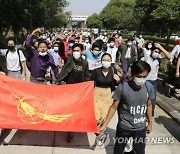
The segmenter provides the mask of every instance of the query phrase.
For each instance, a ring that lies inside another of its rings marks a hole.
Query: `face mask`
[[[44,35],[40,36],[40,39],[46,40],[48,38]]]
[[[132,43],[130,42],[127,43],[128,46],[132,46]]]
[[[102,66],[105,68],[109,68],[111,66],[111,62],[103,61],[102,62]]]
[[[79,59],[81,57],[81,53],[79,52],[73,52],[73,56],[75,59]]]
[[[112,43],[111,41],[110,46],[113,47],[115,43],[113,41]]]
[[[152,48],[152,44],[148,44],[148,49],[151,49]]]
[[[8,46],[8,49],[12,51],[15,49],[15,46]]]
[[[39,55],[44,57],[45,56],[47,55],[47,52],[39,52]]]
[[[118,36],[115,36],[115,38],[118,38]]]
[[[69,47],[72,47],[74,44],[75,43],[69,43]]]
[[[89,40],[85,40],[86,43],[89,43]]]
[[[155,52],[153,52],[152,55],[152,57],[156,59],[156,58],[160,58],[160,54]]]
[[[93,55],[97,56],[98,55],[102,52],[98,51],[92,51]]]
[[[142,38],[142,35],[138,36],[141,38]]]
[[[143,86],[146,81],[146,78],[139,78],[135,77],[134,80],[135,84],[138,86]]]
[[[54,47],[54,51],[58,51],[60,49],[58,47]]]

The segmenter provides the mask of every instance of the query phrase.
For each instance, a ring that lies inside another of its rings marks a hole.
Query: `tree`
[[[108,4],[101,12],[99,16],[102,21],[103,25],[103,27],[110,29],[122,29],[127,28],[132,29],[137,26],[136,21],[135,19],[134,21],[134,14],[133,10],[135,5],[135,0],[111,0]]]
[[[34,0],[0,0],[0,42],[3,43],[10,29],[14,32],[15,37],[18,41],[19,36],[19,32],[24,30],[25,28],[28,32],[37,27],[46,27],[48,28],[65,26],[67,23],[66,13],[64,13],[64,7],[68,5],[67,1],[65,0],[38,0],[40,1]]]
[[[98,14],[94,13],[92,16],[88,17],[87,22],[87,27],[90,28],[101,28],[102,27],[102,23],[100,19]]]
[[[180,5],[179,0],[136,0],[136,4],[135,9],[136,15],[140,20],[141,30],[148,31],[152,33],[153,34],[157,33],[162,36],[167,35],[168,40],[173,31],[176,32],[174,31],[180,30]]]
[[[153,19],[152,22],[158,23],[159,27],[160,27],[161,31],[165,32],[167,35],[168,43],[171,34],[176,31],[179,30],[180,30],[180,4],[179,0],[160,0],[156,2],[159,3],[157,8],[152,11],[151,15]]]

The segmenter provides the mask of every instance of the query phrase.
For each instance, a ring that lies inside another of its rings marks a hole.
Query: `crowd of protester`
[[[0,49],[0,54],[1,62],[0,71],[8,76],[23,80],[27,80],[31,82],[42,84],[54,84],[58,85],[73,84],[92,80],[94,81],[95,93],[94,103],[97,126],[98,126],[101,132],[105,130],[109,122],[117,109],[119,118],[116,136],[119,137],[131,137],[131,136],[145,139],[145,135],[148,130],[149,134],[152,130],[152,117],[154,114],[156,99],[157,81],[161,60],[165,58],[171,61],[173,70],[172,74],[174,77],[174,88],[170,89],[170,95],[171,97],[177,88],[176,83],[179,79],[180,53],[180,40],[178,41],[171,54],[163,48],[161,44],[154,42],[144,40],[141,34],[132,36],[124,40],[119,32],[111,33],[95,33],[86,31],[81,29],[71,30],[58,29],[49,30],[45,30],[41,28],[37,28],[30,34],[27,37],[23,44],[25,51],[23,52],[20,50],[15,48],[15,41],[11,39],[7,44],[7,49]],[[114,154],[123,153],[126,143],[123,144],[115,143]],[[141,143],[139,144],[134,144],[134,150],[138,153],[144,153],[145,143]],[[73,137],[73,133],[68,132],[67,141],[71,141]],[[113,102],[112,99],[112,92],[114,92],[113,97]]]

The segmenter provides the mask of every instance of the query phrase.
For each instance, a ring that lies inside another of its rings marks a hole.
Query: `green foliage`
[[[67,1],[65,0],[0,0],[0,42],[4,42],[4,40],[10,29],[13,31],[17,40],[20,31],[23,31],[24,28],[28,31],[38,27],[45,27],[49,28],[54,27],[59,27],[63,26],[67,24],[67,20],[66,15],[67,14],[63,13],[63,8],[68,5]]]
[[[171,67],[171,65],[169,61],[167,60],[165,61],[163,61],[160,65],[160,69],[158,70],[162,73],[167,74],[169,70]]]
[[[107,6],[103,9],[99,16],[100,16],[101,21],[102,19],[103,27],[104,27],[108,29],[122,29],[126,28],[131,29],[135,27],[136,21],[133,16],[133,8],[135,4],[134,2],[136,2],[133,0],[111,0]]]
[[[88,17],[87,22],[87,27],[90,28],[101,28],[102,26],[102,22],[99,17],[98,14],[94,13],[92,16]]]
[[[167,41],[167,39],[165,38],[163,38],[155,36],[144,35],[143,38],[146,40],[150,40],[156,42],[162,43],[166,43]],[[171,39],[169,42],[169,43],[174,45],[176,41],[177,40]]]
[[[169,37],[172,33],[174,31],[180,30],[180,8],[180,4],[179,0],[136,0],[135,12],[137,17],[139,18],[141,23],[140,26],[140,30],[147,31],[149,31],[154,34],[156,33],[160,35],[161,36],[168,36],[168,40],[169,38]]]

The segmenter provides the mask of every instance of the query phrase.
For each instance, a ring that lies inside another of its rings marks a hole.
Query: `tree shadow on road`
[[[2,144],[13,145],[17,145],[34,146],[38,146],[57,147],[75,148],[90,149],[90,144],[88,138],[87,133],[73,133],[74,136],[72,142],[67,142],[67,132],[60,132],[42,131],[24,130],[17,130],[14,135],[10,135],[11,131],[12,130],[5,130],[1,136],[1,138],[0,140]],[[10,136],[12,137],[7,137]],[[10,139],[7,139],[8,138]]]
[[[173,119],[163,116],[158,116],[160,117],[155,118],[155,122],[159,124],[162,124],[166,129],[176,140],[180,142],[180,129],[179,124],[174,121]]]
[[[44,131],[24,130],[16,130],[6,129],[3,133],[0,138],[0,142],[5,145],[16,145],[33,146],[37,146],[56,147],[68,148],[81,149],[89,149],[93,151],[96,148],[98,148],[96,144],[96,135],[92,133],[89,139],[87,133],[73,133],[73,137],[74,135],[72,142],[67,142],[67,137],[68,133],[66,132],[58,132]],[[106,147],[105,148],[107,154],[111,154],[113,153],[109,151],[112,151],[114,144],[113,138],[115,135],[116,130],[109,128],[107,128],[107,131],[110,135],[110,142],[108,146]],[[14,133],[11,132],[14,131]]]

